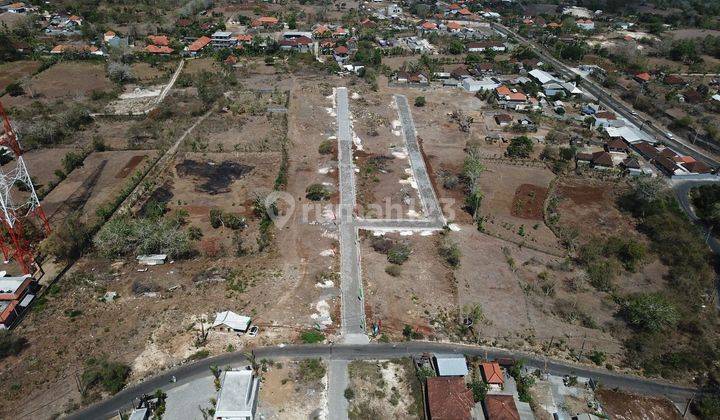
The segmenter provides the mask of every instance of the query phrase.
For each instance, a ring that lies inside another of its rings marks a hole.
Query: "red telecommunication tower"
[[[19,143],[17,134],[0,101],[0,115],[2,119],[3,131],[0,135],[0,148],[11,152],[15,159],[15,166],[8,170],[0,167],[0,215],[5,232],[0,235],[0,248],[6,262],[13,256],[25,274],[33,274],[31,268],[34,263],[34,252],[31,248],[30,242],[25,236],[25,227],[31,218],[39,219],[47,235],[50,233],[50,227],[37,195],[26,165],[22,156],[23,151]]]

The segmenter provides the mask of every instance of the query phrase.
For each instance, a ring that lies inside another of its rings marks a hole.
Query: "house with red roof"
[[[483,379],[490,387],[498,390],[503,388],[504,382],[504,375],[502,371],[498,362],[483,362],[480,366],[481,371]]]
[[[645,72],[641,72],[634,75],[634,78],[637,82],[642,83],[646,83],[650,81],[651,80],[651,76],[649,73]]]
[[[254,28],[258,28],[262,27],[267,28],[275,26],[279,24],[279,19],[275,17],[269,16],[263,16],[257,19],[256,19],[251,22],[251,26]]]
[[[467,388],[463,377],[429,377],[427,381],[426,389],[427,397],[428,413],[431,420],[472,420],[471,412],[475,406],[472,391]]]
[[[170,45],[170,41],[168,37],[164,35],[149,35],[147,38],[150,44],[152,44],[158,46],[168,46]]]
[[[418,28],[422,34],[436,31],[438,28],[437,24],[433,22],[427,21],[423,21],[418,27]]]
[[[147,53],[157,55],[165,55],[172,54],[174,51],[171,47],[167,46],[159,46],[151,44],[151,45],[146,46],[144,50]]]
[[[520,415],[512,395],[487,395],[483,403],[485,416],[487,420],[520,420]]]
[[[342,65],[348,61],[349,57],[349,50],[347,46],[342,45],[337,47],[333,50],[333,57],[338,63],[338,64]]]
[[[196,40],[191,43],[186,49],[186,50],[192,57],[198,54],[211,43],[212,39],[206,36],[202,36]]]
[[[460,31],[462,29],[462,25],[458,22],[454,21],[450,21],[452,22],[448,22],[446,26],[447,30],[447,31],[452,33]]]

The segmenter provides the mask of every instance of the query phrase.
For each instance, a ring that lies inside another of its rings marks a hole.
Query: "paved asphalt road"
[[[626,390],[649,395],[663,395],[678,403],[685,403],[695,390],[690,388],[630,375],[623,375],[605,370],[545,359],[540,356],[514,351],[456,344],[429,342],[404,342],[402,343],[376,343],[361,345],[303,345],[259,348],[254,351],[256,359],[291,359],[322,358],[326,360],[367,360],[397,358],[421,354],[425,352],[448,353],[459,353],[496,359],[501,358],[512,358],[525,361],[527,366],[542,370],[546,368],[548,373],[559,376],[569,374],[592,378],[604,386],[612,388],[616,387]],[[114,415],[118,410],[128,408],[133,398],[145,393],[151,393],[160,388],[167,390],[210,374],[209,365],[225,366],[230,365],[235,367],[247,363],[246,355],[235,351],[174,368],[137,385],[125,389],[111,398],[95,404],[70,416],[69,419],[102,419]],[[177,378],[177,383],[169,383],[173,375]]]
[[[607,107],[623,117],[638,127],[643,127],[643,131],[671,146],[678,151],[691,156],[713,167],[718,167],[718,162],[710,154],[694,146],[688,141],[677,136],[673,139],[668,139],[664,134],[669,131],[653,121],[643,121],[637,116],[633,114],[633,110],[626,104],[607,93],[605,89],[594,82],[584,78],[579,85],[597,98]],[[501,33],[515,38],[522,43],[528,46],[545,61],[551,64],[564,76],[571,80],[579,76],[562,62],[556,59],[542,47],[500,24],[492,24],[494,28]]]

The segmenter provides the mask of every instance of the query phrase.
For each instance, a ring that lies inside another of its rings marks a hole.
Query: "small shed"
[[[167,254],[151,254],[147,255],[140,255],[136,258],[139,264],[152,266],[155,265],[160,265],[164,264],[167,258]]]
[[[216,314],[215,320],[213,323],[212,328],[223,329],[230,332],[246,332],[251,322],[251,317],[239,315],[231,311],[224,311]]]

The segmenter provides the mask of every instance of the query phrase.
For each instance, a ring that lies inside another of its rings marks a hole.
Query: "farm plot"
[[[361,242],[362,269],[365,297],[367,324],[382,321],[382,333],[393,339],[402,339],[402,334],[406,324],[410,326],[415,333],[424,336],[433,336],[437,335],[435,322],[439,319],[444,319],[447,313],[455,314],[457,310],[457,293],[451,270],[443,264],[438,255],[437,247],[438,235],[432,236],[389,234],[382,236],[376,236],[366,231]]]

